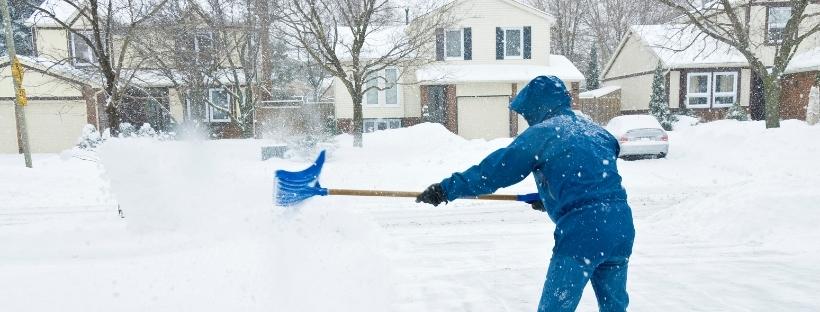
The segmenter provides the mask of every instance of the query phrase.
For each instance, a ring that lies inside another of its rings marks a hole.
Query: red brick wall
[[[339,118],[341,119],[337,119],[337,127],[340,132],[345,133],[352,134],[353,132],[353,127],[352,118]]]
[[[402,118],[401,121],[402,127],[408,127],[416,125],[421,123],[422,121],[420,117],[404,117],[406,118]]]
[[[446,122],[445,127],[455,134],[458,134],[458,114],[456,92],[456,85],[447,85],[445,88],[446,100]]]
[[[796,119],[805,120],[809,93],[818,71],[809,72],[787,75],[781,80],[782,91],[780,99],[780,109],[781,119]]]

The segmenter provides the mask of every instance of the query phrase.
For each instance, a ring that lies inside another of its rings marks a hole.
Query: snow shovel
[[[416,192],[376,190],[334,189],[323,188],[319,183],[318,178],[325,160],[325,151],[322,151],[312,165],[305,170],[293,172],[294,171],[277,170],[275,173],[275,180],[276,190],[274,193],[274,200],[277,205],[282,206],[291,206],[296,205],[309,198],[316,196],[338,195],[359,196],[396,197],[417,197],[420,193]],[[476,197],[467,197],[471,199],[488,200],[499,200],[529,202],[539,200],[539,197],[537,193],[522,195],[484,195]]]

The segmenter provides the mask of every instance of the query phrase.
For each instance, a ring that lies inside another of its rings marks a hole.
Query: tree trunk
[[[353,142],[354,147],[363,147],[363,120],[362,99],[362,95],[357,95],[353,97],[353,121],[352,121],[354,141]],[[355,94],[360,94],[359,92]]]
[[[114,87],[109,87],[108,93],[108,97],[105,109],[107,116],[109,125],[110,133],[111,137],[115,137],[119,134],[120,116],[118,110],[118,106],[119,98],[116,91]]]
[[[766,128],[778,128],[780,125],[780,103],[781,86],[780,81],[775,75],[767,74],[763,77],[766,119]]]

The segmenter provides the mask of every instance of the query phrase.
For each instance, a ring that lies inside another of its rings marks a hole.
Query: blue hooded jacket
[[[441,184],[448,201],[463,197],[495,193],[497,189],[515,184],[533,172],[540,197],[550,218],[561,228],[572,228],[562,220],[573,212],[587,206],[599,206],[604,204],[618,209],[602,209],[619,215],[591,218],[571,217],[569,223],[593,221],[603,223],[615,220],[606,227],[622,227],[623,231],[615,231],[628,239],[633,230],[630,210],[626,202],[626,194],[616,167],[616,163],[619,147],[617,140],[603,128],[586,119],[577,117],[571,109],[571,98],[562,81],[555,76],[538,76],[522,89],[510,105],[510,109],[522,115],[530,126],[508,146],[497,150],[489,155],[477,165],[443,180]],[[631,239],[628,246],[631,252]],[[595,226],[596,231],[602,227]]]

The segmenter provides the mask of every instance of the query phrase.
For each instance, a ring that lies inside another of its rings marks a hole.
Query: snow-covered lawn
[[[309,160],[258,160],[260,141],[153,142],[137,139],[107,143],[100,153],[101,162],[54,155],[36,155],[34,170],[24,169],[18,155],[0,155],[0,311],[535,311],[552,246],[552,225],[546,215],[533,211],[525,204],[462,200],[437,208],[416,204],[410,199],[331,197],[311,199],[296,210],[283,210],[271,204],[272,172],[279,168],[302,169]],[[819,311],[820,283],[820,126],[810,127],[799,121],[786,121],[780,129],[766,130],[760,122],[719,121],[670,132],[670,153],[667,159],[618,162],[636,219],[637,239],[630,267],[631,311]],[[366,135],[364,149],[348,148],[350,137],[339,137],[339,148],[331,152],[321,178],[324,187],[420,190],[456,170],[462,170],[510,140],[466,141],[445,131],[442,127],[428,124]],[[588,287],[578,311],[596,311],[595,299]],[[535,191],[530,178],[501,193],[522,193]]]

